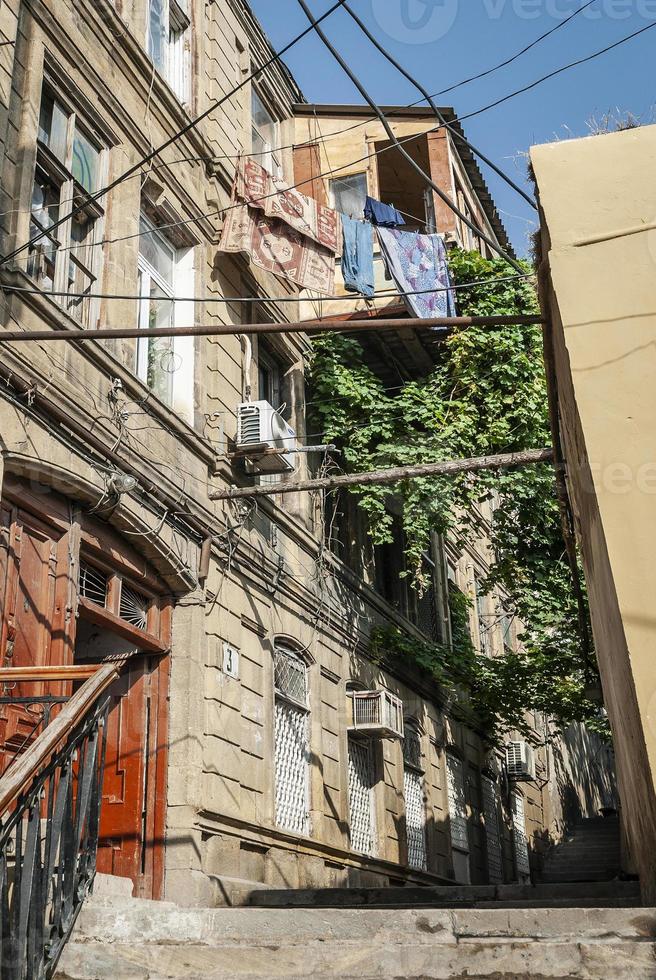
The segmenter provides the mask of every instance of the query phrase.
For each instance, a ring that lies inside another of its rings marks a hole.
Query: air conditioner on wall
[[[236,447],[240,454],[244,456],[252,472],[267,474],[285,472],[294,472],[294,454],[285,451],[295,447],[296,434],[293,428],[288,425],[280,413],[268,401],[255,401],[237,405],[237,434]],[[277,450],[273,453],[266,451]]]
[[[506,764],[508,777],[511,781],[518,782],[534,781],[536,777],[536,772],[534,751],[531,745],[524,741],[512,741],[507,743],[505,748],[506,754]]]
[[[396,696],[385,690],[377,691],[356,691],[351,693],[353,709],[352,723],[348,730],[358,733],[386,738],[403,738],[404,731],[403,718],[403,702]]]

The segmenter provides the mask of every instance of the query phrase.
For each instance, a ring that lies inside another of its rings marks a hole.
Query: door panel
[[[72,532],[59,530],[16,508],[2,507],[2,547],[0,551],[0,576],[2,603],[1,662],[4,667],[26,667],[70,664],[72,660],[72,632],[74,625],[72,617]],[[27,746],[37,736],[42,706],[18,705],[0,705],[0,772],[4,770],[16,751]],[[70,685],[25,683],[4,686],[3,695],[17,698],[70,694]]]

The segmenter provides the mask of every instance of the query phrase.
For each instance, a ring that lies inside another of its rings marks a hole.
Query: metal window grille
[[[496,783],[490,777],[482,776],[482,783],[483,807],[486,834],[488,871],[490,883],[500,883],[504,881],[502,848]]]
[[[371,745],[367,742],[349,739],[348,750],[350,841],[352,850],[372,856],[375,852],[373,804],[374,772]]]
[[[446,758],[448,800],[450,821],[450,827],[452,846],[462,851],[469,852],[469,842],[466,797],[463,764],[460,759],[452,755],[448,754]]]
[[[308,804],[309,753],[308,738],[308,715],[306,711],[277,697],[275,705],[275,818],[278,826],[301,834],[307,834],[309,821]]]
[[[403,746],[403,756],[405,766],[421,770],[422,768],[422,757],[420,736],[418,731],[411,727],[405,727]]]
[[[292,652],[277,647],[274,652],[274,678],[275,688],[278,693],[302,705],[307,705],[308,694],[307,675],[307,667],[300,657]]]
[[[103,572],[81,560],[79,567],[79,577],[78,581],[79,595],[105,608],[107,602],[108,588],[108,576]]]
[[[406,833],[408,853],[408,863],[411,867],[423,870],[427,868],[426,836],[425,831],[425,807],[421,773],[415,769],[404,767],[404,791],[406,826]]]
[[[134,626],[146,631],[147,626],[148,610],[151,603],[150,599],[146,596],[128,586],[123,582],[121,588],[119,611],[120,617]]]
[[[515,851],[516,871],[519,878],[530,878],[530,866],[528,840],[526,833],[525,811],[524,798],[520,793],[512,793],[512,814],[514,847]]]

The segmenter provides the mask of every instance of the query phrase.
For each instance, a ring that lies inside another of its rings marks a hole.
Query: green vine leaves
[[[499,588],[512,597],[513,612],[524,625],[518,650],[493,659],[477,656],[466,629],[448,650],[402,637],[398,631],[386,637],[388,652],[412,658],[442,684],[464,695],[494,737],[506,729],[523,728],[525,710],[540,710],[564,724],[579,719],[601,729],[598,706],[585,698],[586,682],[577,630],[576,610],[562,541],[553,472],[548,466],[450,479],[417,479],[400,485],[354,489],[374,545],[392,542],[393,519],[390,505],[402,517],[408,573],[419,592],[424,588],[422,561],[434,530],[462,542],[477,535],[474,504],[493,492],[496,502],[492,532],[493,562],[485,589]],[[344,469],[353,472],[535,448],[551,444],[540,327],[523,327],[497,329],[471,328],[454,333],[437,345],[436,365],[428,376],[388,389],[366,363],[363,349],[354,337],[329,333],[314,339],[309,378],[310,430],[341,449]],[[476,252],[451,251],[450,264],[455,283],[485,282],[458,290],[459,314],[506,315],[540,312],[532,279],[507,280],[508,266],[501,260],[487,260]],[[462,620],[462,610],[452,610],[452,621]]]

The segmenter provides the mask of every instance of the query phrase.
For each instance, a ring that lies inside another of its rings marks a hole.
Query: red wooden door
[[[72,662],[72,606],[74,585],[71,578],[73,533],[70,529],[58,528],[16,507],[3,506],[1,511],[0,598],[2,605],[2,630],[0,634],[0,652],[2,665],[6,667],[26,667],[68,664]],[[26,746],[38,733],[42,706],[35,704],[0,705],[0,773],[4,770],[16,751]],[[23,683],[4,687],[3,696],[23,698],[70,693],[63,684]]]
[[[107,731],[107,743],[98,855],[98,871],[132,879],[135,885],[135,895],[149,897],[153,894],[155,877],[153,841],[157,795],[157,716],[159,658],[137,655],[128,664],[112,689]]]

